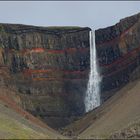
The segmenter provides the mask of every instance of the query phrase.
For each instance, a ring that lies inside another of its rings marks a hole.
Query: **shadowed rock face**
[[[140,64],[140,18],[140,14],[139,14],[120,20],[120,22],[113,26],[102,29],[97,30],[96,33],[96,43],[100,68],[100,72],[102,76],[101,91],[102,91],[101,98],[102,96],[102,101],[106,100],[108,97],[112,96],[112,90],[114,89],[118,89],[130,81],[136,78],[138,78],[139,74],[138,75],[139,71],[138,67]]]
[[[21,102],[19,104],[26,110],[37,116],[39,116],[51,126],[57,128],[71,122],[70,116],[78,116],[84,114],[84,97],[87,86],[89,67],[89,34],[90,28],[70,27],[40,27],[20,25],[4,24],[0,24],[0,83],[17,91],[19,97]],[[96,30],[96,44],[99,63],[100,73],[102,77],[101,88],[101,99],[104,101],[114,94],[114,90],[119,89],[132,80],[139,77],[140,53],[140,14],[138,14],[124,19],[115,25],[107,28]]]
[[[29,26],[22,25],[0,24],[0,44],[1,48],[0,52],[0,58],[1,69],[7,68],[9,71],[10,79],[6,80],[5,82],[8,87],[11,87],[18,91],[22,102],[20,103],[23,108],[27,110],[33,114],[42,118],[49,124],[53,127],[57,127],[62,126],[69,121],[69,116],[75,116],[80,115],[84,113],[84,104],[83,100],[87,82],[88,78],[89,62],[89,28],[71,27],[54,27],[48,28]],[[55,125],[55,126],[51,123],[52,121]]]

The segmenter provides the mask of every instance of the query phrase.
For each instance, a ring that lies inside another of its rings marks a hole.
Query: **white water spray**
[[[87,112],[95,108],[100,105],[100,83],[101,79],[99,74],[98,71],[98,67],[96,55],[96,51],[95,38],[95,33],[94,31],[90,31],[90,70],[89,79],[88,83],[87,88],[85,99],[85,111]]]

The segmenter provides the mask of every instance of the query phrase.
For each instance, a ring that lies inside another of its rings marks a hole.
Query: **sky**
[[[102,28],[116,24],[121,19],[131,15],[136,14],[140,12],[140,1],[27,1],[4,1],[0,1],[0,23],[15,23],[32,25],[43,26],[74,26],[89,27],[93,29],[97,29]]]

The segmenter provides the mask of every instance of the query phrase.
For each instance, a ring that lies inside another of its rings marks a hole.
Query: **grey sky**
[[[107,27],[117,23],[120,19],[137,13],[140,12],[140,1],[97,1],[65,1],[46,1],[42,2],[36,1],[38,2],[32,1],[28,2],[24,1],[20,1],[4,2],[0,1],[0,22],[3,23],[17,23],[34,25],[43,26],[87,26],[95,29]]]

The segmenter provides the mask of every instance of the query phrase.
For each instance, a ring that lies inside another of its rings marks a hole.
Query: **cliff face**
[[[48,28],[29,26],[22,25],[0,24],[0,61],[1,71],[7,71],[7,76],[4,82],[7,86],[17,91],[20,98],[19,104],[26,110],[37,116],[39,116],[46,121],[52,126],[58,127],[68,122],[70,116],[84,114],[84,105],[83,100],[87,82],[88,78],[89,62],[89,28],[69,27],[54,27]],[[50,122],[56,122],[53,124]]]
[[[114,89],[118,89],[120,88],[127,83],[139,77],[140,53],[140,14],[138,14],[133,16],[120,20],[120,22],[113,26],[102,29],[97,30],[96,33],[96,41],[98,56],[100,67],[100,72],[102,76],[101,90],[102,92],[101,96],[103,101],[114,94],[113,88]]]
[[[18,104],[28,111],[35,115],[40,117],[53,127],[60,127],[71,121],[69,116],[76,116],[84,113],[84,98],[87,86],[90,61],[89,54],[89,34],[90,28],[70,27],[40,27],[20,25],[4,24],[0,24],[0,85],[4,85],[16,91],[19,97]],[[104,101],[114,94],[114,91],[119,89],[132,80],[140,77],[140,72],[139,68],[140,62],[140,14],[138,14],[124,19],[115,25],[107,28],[96,30],[96,45],[100,71],[102,77],[101,88],[101,99]]]

